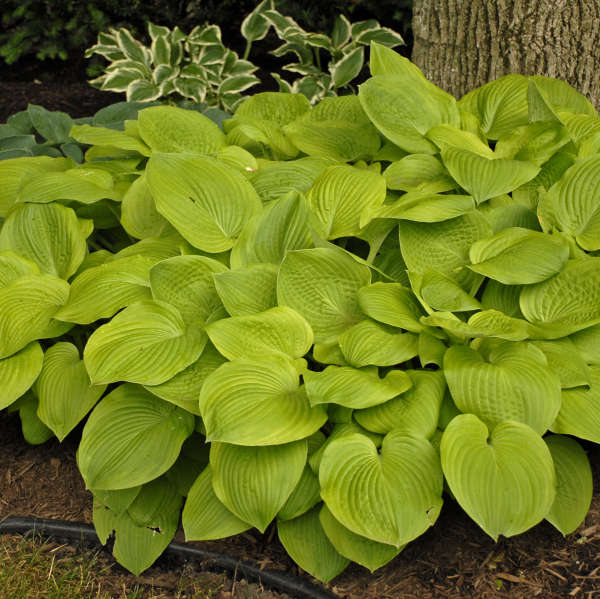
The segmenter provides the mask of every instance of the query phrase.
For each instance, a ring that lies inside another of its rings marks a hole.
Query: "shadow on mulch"
[[[596,484],[593,503],[584,523],[577,531],[565,538],[545,521],[523,535],[494,543],[451,500],[447,500],[437,524],[424,535],[410,544],[397,558],[373,574],[357,565],[352,565],[328,586],[331,591],[348,599],[496,599],[563,598],[597,599],[600,595],[600,446],[588,446]],[[29,446],[22,440],[18,416],[1,413],[0,418],[0,449],[3,457],[0,469],[0,518],[12,515],[56,518],[74,521],[91,521],[92,496],[85,489],[75,463],[78,432],[72,434],[60,445],[55,438],[42,446]],[[254,531],[225,540],[202,543],[201,547],[260,563],[269,568],[277,568],[305,576],[289,558],[278,541],[274,529],[270,527],[264,535]],[[141,578],[156,576],[161,573],[154,568]],[[177,540],[184,540],[179,532]]]

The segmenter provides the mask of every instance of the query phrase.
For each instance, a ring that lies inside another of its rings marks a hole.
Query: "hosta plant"
[[[72,127],[69,137],[88,146],[83,164],[47,156],[9,159],[0,163],[0,407],[20,412],[25,438],[37,444],[54,434],[61,440],[87,416],[78,453],[79,470],[94,496],[94,523],[102,541],[115,533],[114,556],[137,574],[157,558],[176,532],[181,513],[186,539],[202,541],[276,526],[280,541],[300,567],[327,582],[353,561],[375,571],[436,522],[444,501],[455,500],[491,538],[520,534],[545,519],[566,535],[583,521],[592,497],[592,472],[580,439],[600,443],[600,119],[589,101],[562,81],[511,74],[477,89],[458,101],[426,80],[416,66],[383,46],[372,44],[370,77],[356,95],[325,99],[312,108],[303,94],[263,93],[246,99],[222,129],[199,112],[163,105],[145,108],[121,130],[85,124]]]
[[[273,73],[282,91],[304,94],[313,104],[324,97],[336,94],[338,89],[347,89],[351,81],[359,75],[364,65],[364,47],[375,41],[390,47],[404,43],[400,35],[371,19],[352,24],[341,14],[337,19],[331,37],[320,33],[306,32],[291,18],[276,11],[274,0],[262,0],[242,22],[241,34],[247,40],[243,58],[222,43],[220,28],[216,25],[196,26],[188,36],[177,27],[172,29],[148,23],[148,32],[152,46],[146,46],[132,36],[127,28],[113,29],[99,34],[97,44],[85,51],[87,57],[97,54],[110,61],[104,73],[89,82],[101,89],[116,92],[125,92],[129,101],[146,101],[183,98],[232,112],[243,99],[242,93],[261,82],[255,74],[258,67],[247,59],[254,41],[263,40],[272,27],[284,43],[272,52],[276,57],[294,53],[299,61],[283,66],[286,71],[301,75],[290,83]],[[326,69],[322,64],[321,51],[330,56]]]

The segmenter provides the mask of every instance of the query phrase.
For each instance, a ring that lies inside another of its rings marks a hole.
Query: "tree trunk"
[[[596,107],[600,107],[600,0],[414,0],[413,17],[414,45],[412,59],[430,80],[459,98],[472,89],[506,74],[513,73],[545,75],[563,79],[588,97]]]

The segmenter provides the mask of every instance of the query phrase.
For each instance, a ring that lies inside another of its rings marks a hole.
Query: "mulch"
[[[545,521],[523,535],[507,539],[502,537],[497,544],[471,521],[453,501],[447,499],[437,524],[409,546],[390,563],[373,574],[354,563],[327,587],[345,599],[529,599],[533,597],[544,599],[600,599],[600,446],[590,444],[586,446],[591,459],[596,487],[593,502],[585,521],[575,533],[564,537]],[[76,466],[75,455],[80,429],[76,429],[61,445],[55,438],[42,446],[29,446],[23,441],[17,415],[2,412],[0,416],[0,519],[9,516],[29,516],[91,522],[92,496],[85,488]],[[0,123],[5,122],[9,115],[26,108],[28,103],[39,104],[51,110],[62,110],[74,117],[89,116],[104,106],[123,99],[122,95],[101,92],[84,83],[53,83],[0,81]],[[268,568],[277,568],[305,576],[287,555],[277,539],[275,530],[273,526],[263,534],[251,531],[226,540],[202,543],[204,548],[255,561]],[[155,567],[142,575],[141,580],[154,576],[168,576]],[[275,598],[279,595],[254,589],[254,597]]]

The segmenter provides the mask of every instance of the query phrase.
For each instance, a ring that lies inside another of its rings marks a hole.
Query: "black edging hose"
[[[235,559],[227,555],[190,546],[183,543],[171,542],[165,551],[166,554],[185,559],[195,559],[206,563],[206,570],[226,571],[234,575],[239,574],[249,581],[258,583],[270,588],[287,594],[294,599],[340,599],[337,595],[319,587],[307,580],[280,571],[269,569],[262,570],[256,565],[248,562]],[[93,526],[85,523],[80,523],[57,520],[20,517],[9,517],[0,523],[0,534],[20,534],[24,535],[37,534],[50,538],[65,539],[79,543],[84,542],[88,544],[101,544]]]

